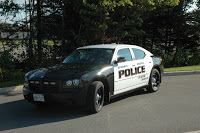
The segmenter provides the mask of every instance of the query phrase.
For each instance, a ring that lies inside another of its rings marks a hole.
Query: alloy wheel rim
[[[99,109],[102,105],[103,98],[102,95],[102,89],[100,87],[97,91],[96,98],[96,105]]]
[[[154,91],[158,90],[159,82],[159,76],[157,72],[155,72],[152,77],[152,87]]]

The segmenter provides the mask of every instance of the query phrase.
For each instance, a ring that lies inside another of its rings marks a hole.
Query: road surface
[[[13,92],[8,94],[0,95],[0,132],[7,133],[178,133],[196,131],[200,130],[200,74],[196,75],[174,76],[164,77],[159,91],[155,93],[148,93],[144,91],[139,91],[115,99],[109,104],[104,106],[102,111],[99,113],[91,115],[82,109],[72,107],[58,106],[48,107],[44,109],[38,109],[33,105],[23,100],[22,92]]]

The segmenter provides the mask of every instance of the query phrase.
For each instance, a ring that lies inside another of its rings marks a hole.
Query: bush
[[[199,65],[200,63],[200,54],[194,54],[188,50],[181,50],[176,53],[171,54],[173,55],[166,55],[162,56],[164,57],[164,66],[165,68],[174,67],[189,66],[195,65]]]
[[[4,51],[1,55],[0,53],[0,68],[1,66],[2,70],[6,70],[13,71],[15,70],[15,65],[13,60],[13,56],[9,53],[11,52],[7,50],[8,51]]]
[[[200,63],[200,54],[196,54],[192,56],[189,58],[189,65],[199,65]]]
[[[173,57],[173,55],[164,55],[163,58],[164,63],[164,67],[167,68],[172,67],[172,62],[171,64]]]
[[[24,75],[24,72],[22,70],[16,69],[15,63],[13,57],[10,53],[10,51],[4,51],[4,52],[0,54],[0,67],[2,70],[3,79],[2,77],[0,80],[3,81],[7,81],[16,80],[23,79]]]

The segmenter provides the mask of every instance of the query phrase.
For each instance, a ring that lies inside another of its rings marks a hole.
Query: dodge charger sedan
[[[68,56],[62,63],[52,67],[46,68],[42,68],[30,71],[25,76],[25,84],[23,88],[23,94],[25,99],[30,102],[38,106],[42,106],[46,103],[61,103],[84,106],[87,106],[90,112],[95,113],[99,112],[104,104],[104,102],[128,92],[130,92],[141,88],[145,88],[149,92],[156,92],[159,88],[161,82],[163,71],[163,66],[162,59],[154,56],[153,54],[143,48],[134,45],[116,44],[103,44],[99,45],[93,45],[89,46],[81,47],[77,49]]]

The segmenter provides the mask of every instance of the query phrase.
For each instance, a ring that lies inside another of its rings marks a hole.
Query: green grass
[[[43,41],[44,44],[47,45],[53,46],[54,45],[53,41]],[[22,41],[15,41],[15,44],[18,45],[22,43]],[[37,42],[38,41],[33,41],[33,45],[34,43],[36,46]],[[57,46],[58,44],[58,46],[62,45],[61,42],[58,42]],[[2,41],[0,41],[0,46],[3,46]],[[5,41],[4,44],[5,46]]]
[[[20,43],[21,45],[21,41],[15,41],[15,44],[19,45]],[[2,41],[0,41],[0,46],[3,46]],[[4,42],[4,46],[6,44],[5,40]]]
[[[200,65],[195,65],[194,66],[190,66],[178,67],[166,68],[165,67],[164,72],[170,72],[183,71],[191,71],[200,70]]]
[[[0,81],[0,88],[7,87],[16,86],[23,85],[24,84],[24,80],[18,80],[14,81],[2,81],[4,82]]]

